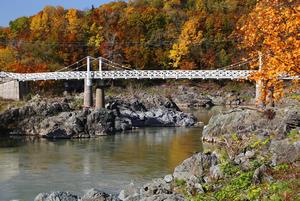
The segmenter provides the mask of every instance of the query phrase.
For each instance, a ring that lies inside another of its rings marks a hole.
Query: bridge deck
[[[84,79],[88,77],[88,76],[93,79],[246,79],[254,71],[246,70],[115,70],[113,71],[89,71],[91,72],[83,71],[54,72],[36,73],[16,73],[0,72],[0,77],[10,78],[15,80],[24,81],[52,80],[65,80]]]

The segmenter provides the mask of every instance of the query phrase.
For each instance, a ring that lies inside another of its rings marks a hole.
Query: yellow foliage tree
[[[9,65],[13,63],[14,62],[16,57],[15,52],[11,49],[7,47],[5,48],[0,48],[0,71],[9,71],[10,69],[9,70]]]
[[[69,9],[66,14],[66,18],[68,23],[67,29],[69,33],[70,37],[68,37],[72,40],[76,40],[79,34],[78,34],[81,30],[81,23],[82,23],[79,17],[78,11],[75,9]]]
[[[171,63],[174,68],[179,68],[179,67],[184,56],[188,55],[189,51],[190,53],[190,48],[195,44],[199,43],[203,40],[203,36],[202,31],[199,30],[199,26],[200,20],[197,18],[192,18],[185,22],[182,28],[182,30],[178,40],[177,43],[175,43],[170,51],[169,58],[171,59],[172,63]]]
[[[258,51],[262,52],[263,56],[263,64],[261,70],[251,76],[251,78],[257,81],[262,80],[261,95],[262,102],[268,104],[274,100],[279,100],[283,95],[283,83],[282,76],[300,76],[300,42],[299,38],[300,16],[300,2],[297,0],[260,0],[253,11],[249,15],[243,23],[239,30],[242,32],[243,36],[242,48],[246,48],[252,55],[257,54]]]

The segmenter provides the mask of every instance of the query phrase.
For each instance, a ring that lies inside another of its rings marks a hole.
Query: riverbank
[[[145,127],[150,126],[161,127],[202,126],[203,122],[197,122],[196,118],[189,114],[181,111],[184,108],[195,108],[202,107],[209,108],[216,105],[232,105],[249,104],[252,100],[251,98],[253,90],[248,89],[254,86],[248,85],[243,87],[237,86],[233,89],[229,91],[230,86],[227,85],[220,90],[216,90],[220,85],[191,85],[171,85],[167,84],[149,87],[144,87],[137,84],[134,88],[131,84],[125,89],[118,87],[112,87],[108,89],[106,97],[106,104],[105,109],[98,110],[82,108],[83,102],[83,94],[65,94],[65,98],[54,97],[52,98],[44,98],[37,95],[26,101],[14,102],[9,104],[7,101],[2,100],[0,118],[0,128],[3,132],[15,135],[35,135],[50,138],[84,138],[110,134],[132,129],[136,127]],[[217,91],[213,93],[210,91]]]
[[[141,200],[149,201],[152,200],[179,200],[237,200],[298,200],[300,197],[300,121],[300,102],[298,104],[288,108],[278,108],[271,112],[261,113],[252,109],[236,109],[227,111],[212,118],[209,123],[204,129],[204,139],[208,136],[216,136],[215,133],[219,133],[218,140],[214,140],[216,147],[213,151],[206,151],[197,153],[185,160],[180,165],[175,168],[173,173],[161,178],[156,179],[140,187],[130,184],[126,187],[117,195],[110,195],[94,189],[90,190],[88,200],[124,200],[128,201]],[[46,201],[66,195],[63,191],[54,193],[38,195],[35,201]],[[235,122],[239,122],[240,127],[235,127]],[[241,129],[244,125],[252,129]],[[86,200],[87,195],[83,195],[82,200]],[[281,124],[278,124],[278,119],[282,119]],[[72,200],[79,200],[78,196]],[[71,200],[73,195],[69,195]]]
[[[117,195],[111,195],[94,189],[89,193],[92,197],[82,196],[88,200],[196,200],[228,200],[232,199],[241,200],[270,200],[274,199],[289,200],[297,200],[300,196],[296,189],[300,189],[299,178],[299,167],[300,141],[299,132],[300,122],[299,111],[300,105],[296,95],[291,98],[285,99],[278,108],[261,112],[252,107],[244,106],[223,112],[212,117],[204,129],[203,139],[210,142],[216,143],[213,149],[200,152],[187,159],[175,169],[173,173],[162,178],[154,180],[142,186],[129,185]],[[187,113],[182,113],[178,107],[181,94],[193,94],[188,100],[195,100],[199,102],[203,100],[195,89],[183,89],[180,85],[178,92],[174,91],[168,96],[162,96],[156,91],[151,95],[140,91],[133,94],[117,95],[113,97],[109,94],[105,111],[111,110],[114,115],[114,121],[105,121],[115,125],[115,118],[125,117],[139,127],[153,125],[155,124],[145,124],[147,117],[142,120],[141,115],[153,110],[153,114],[159,114],[154,123],[170,112],[176,116],[188,117]],[[52,128],[63,128],[66,132],[74,128],[74,124],[65,122],[75,114],[75,120],[78,116],[77,110],[81,107],[82,95],[76,97],[60,99],[59,104],[57,99],[47,100],[45,105],[39,98],[28,109],[27,105],[17,112],[11,109],[8,116],[15,120],[15,114],[25,114],[40,107],[40,117]],[[70,199],[79,200],[81,195],[61,192],[40,194],[35,201],[50,201],[56,198],[61,200]],[[87,113],[81,119],[93,119],[97,122],[108,119],[105,112],[87,110],[79,113]],[[176,118],[169,124],[155,126],[177,126],[174,121],[182,123]],[[90,127],[96,131],[100,130],[97,123]],[[200,107],[210,107],[210,104],[204,104]],[[106,124],[101,122],[101,128]],[[100,133],[92,136],[100,135],[105,132]],[[199,103],[192,106],[200,106]],[[62,127],[68,125],[71,127]]]
[[[138,85],[134,87],[130,86],[125,89],[118,87],[110,87],[107,92],[105,109],[98,110],[82,108],[83,102],[83,94],[68,94],[63,98],[56,97],[52,98],[44,98],[37,95],[26,101],[10,103],[11,105],[6,102],[2,105],[3,112],[0,113],[0,127],[2,131],[9,131],[10,134],[17,135],[35,135],[47,138],[84,138],[110,134],[139,127],[180,127],[201,126],[203,122],[197,122],[196,118],[185,112],[181,112],[182,108],[192,108],[203,107],[208,108],[217,105],[232,105],[248,104],[253,100],[249,98],[247,100],[242,98],[240,92],[245,90],[244,97],[252,95],[253,90],[248,90],[249,85],[243,88],[237,87],[233,90],[229,91],[227,85],[216,93],[208,93],[214,90],[219,86],[208,87],[209,85],[198,86],[180,85],[171,85],[166,84],[162,85],[144,88]]]

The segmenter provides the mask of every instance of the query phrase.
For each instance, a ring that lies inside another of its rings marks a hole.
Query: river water
[[[196,152],[204,150],[201,140],[202,128],[141,128],[124,133],[90,139],[63,140],[51,141],[45,139],[31,138],[0,138],[0,201],[18,200],[27,201],[33,200],[36,195],[41,192],[62,191],[69,191],[81,195],[89,189],[94,187],[110,193],[117,193],[123,187],[131,182],[140,185],[152,179],[172,173],[174,168],[184,160]],[[218,112],[219,108],[212,110],[203,110],[191,111],[197,116],[200,121],[207,122],[212,114]]]

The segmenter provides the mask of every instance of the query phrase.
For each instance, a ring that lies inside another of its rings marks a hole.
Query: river
[[[94,187],[110,193],[118,193],[123,187],[131,182],[140,185],[152,179],[172,173],[174,168],[184,160],[194,153],[203,150],[201,138],[202,128],[139,128],[125,133],[89,139],[62,140],[52,141],[44,139],[34,138],[0,138],[0,201],[18,200],[27,201],[33,200],[36,195],[41,192],[62,191],[69,191],[81,195],[89,189]],[[220,110],[215,108],[212,110],[203,110],[191,111],[197,116],[200,121],[207,122],[212,114]]]

